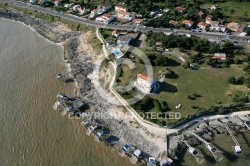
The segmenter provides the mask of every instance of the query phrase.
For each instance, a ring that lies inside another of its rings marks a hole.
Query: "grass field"
[[[248,2],[239,2],[229,1],[227,2],[221,3],[217,3],[218,6],[220,11],[226,15],[224,16],[227,16],[226,20],[228,21],[232,21],[245,23],[249,23],[250,19],[250,3]],[[202,5],[202,8],[207,8],[212,6],[212,4],[206,4]],[[234,9],[234,13],[231,13],[231,9]]]
[[[235,90],[244,91],[248,89],[243,85],[233,86],[227,83],[227,79],[231,76],[235,76],[238,77],[243,75],[242,67],[232,64],[230,68],[212,68],[208,66],[202,66],[202,69],[196,70],[187,69],[183,69],[179,66],[175,67],[167,67],[169,69],[175,72],[179,77],[173,79],[167,78],[164,83],[161,83],[161,91],[157,94],[149,95],[156,99],[166,100],[172,110],[173,111],[180,111],[183,117],[193,113],[197,112],[197,110],[190,107],[195,106],[201,108],[209,108],[213,105],[226,105],[232,103],[230,94],[233,94]],[[164,69],[165,67],[154,67],[154,73],[157,80],[159,80],[159,71]],[[193,93],[200,95],[202,97],[198,97],[194,100],[190,99],[186,96],[194,94]],[[175,106],[182,103],[182,107],[180,110],[176,110]]]

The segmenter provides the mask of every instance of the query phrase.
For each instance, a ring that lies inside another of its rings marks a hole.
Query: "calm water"
[[[61,73],[65,71],[64,63],[62,59],[62,47],[50,43],[20,23],[7,20],[0,19],[0,114],[0,166],[79,166],[130,166],[128,159],[119,157],[117,153],[113,152],[101,143],[96,143],[93,138],[85,136],[85,129],[79,125],[79,122],[67,119],[61,115],[61,113],[52,109],[57,93],[62,92],[72,95],[73,89],[73,85],[60,83],[54,78],[56,73]]]

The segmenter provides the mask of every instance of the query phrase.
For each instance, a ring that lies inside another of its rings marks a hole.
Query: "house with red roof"
[[[199,22],[197,26],[198,27],[204,30],[206,29],[208,25],[204,22]]]
[[[113,30],[112,32],[112,36],[119,37],[120,33],[118,30]]]
[[[176,6],[176,10],[180,13],[182,14],[185,13],[186,9],[187,8],[179,7],[181,6],[177,7]]]
[[[193,25],[193,21],[191,20],[184,20],[183,23],[184,24],[186,25],[186,28],[191,28]]]
[[[171,21],[170,19],[169,24],[176,26],[178,25],[178,21],[172,20]]]
[[[153,76],[151,76],[144,74],[138,74],[137,76],[137,80],[135,82],[135,87],[140,91],[147,94],[151,92],[153,88],[154,90],[156,87],[156,81]]]
[[[225,62],[226,60],[226,54],[224,53],[214,53],[213,59],[216,59],[220,61],[221,62]]]

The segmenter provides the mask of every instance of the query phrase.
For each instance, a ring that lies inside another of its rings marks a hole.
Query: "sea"
[[[128,158],[120,157],[116,151],[100,142],[95,142],[93,136],[86,136],[86,130],[80,125],[80,121],[70,119],[59,111],[53,110],[53,106],[56,100],[56,95],[61,92],[71,96],[74,94],[75,87],[73,83],[64,83],[55,79],[56,74],[63,73],[67,71],[66,65],[63,59],[63,47],[57,44],[52,43],[47,40],[22,23],[0,18],[0,166],[132,166]]]

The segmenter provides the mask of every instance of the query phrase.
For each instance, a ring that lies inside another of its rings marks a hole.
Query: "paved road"
[[[37,10],[37,11],[49,14],[63,18],[69,20],[90,26],[104,28],[110,29],[127,30],[135,30],[136,26],[121,25],[105,24],[98,22],[89,20],[85,18],[80,17],[69,14],[64,14],[60,12],[58,12],[49,8],[45,8],[33,5],[23,3],[12,0],[0,0],[6,3],[13,4],[11,5],[17,6],[28,9]],[[151,30],[154,32],[163,32],[167,33],[171,32],[178,33],[189,34],[201,37],[211,38],[215,38],[219,37],[224,40],[229,37],[222,33],[206,32],[192,32],[188,30],[181,30],[175,29],[177,30],[171,30],[167,28],[162,28],[142,27],[138,27],[138,30],[142,32],[146,32]],[[230,35],[230,39],[231,38],[236,41],[239,40],[243,43],[247,43],[248,38],[250,41],[250,37],[241,36],[235,35]]]

